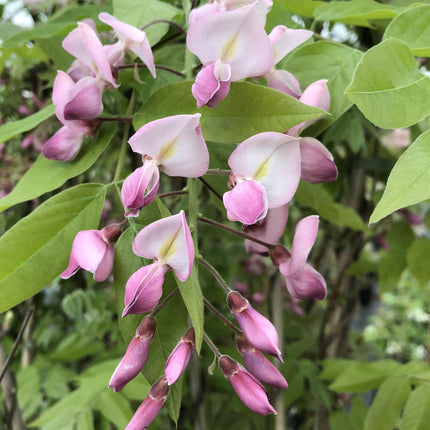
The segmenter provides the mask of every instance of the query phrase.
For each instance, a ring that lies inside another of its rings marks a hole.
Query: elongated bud
[[[158,414],[167,398],[169,390],[169,386],[166,378],[163,375],[151,388],[149,393],[141,405],[140,405],[132,419],[127,426],[125,430],[140,430],[144,429],[151,424]]]
[[[155,333],[156,326],[156,322],[154,318],[150,316],[145,316],[137,329],[134,337],[131,341],[124,356],[118,365],[113,374],[108,386],[113,388],[114,392],[118,392],[141,371],[147,359],[150,345]]]
[[[244,335],[236,335],[236,346],[243,358],[246,369],[260,381],[277,388],[287,388],[288,386],[287,382],[280,372],[261,352],[248,342]]]
[[[230,309],[250,343],[260,350],[276,357],[282,362],[281,353],[278,346],[278,337],[276,329],[270,321],[251,306],[248,300],[244,298],[241,294],[235,291],[233,291],[228,294],[227,299]]]
[[[224,355],[219,358],[219,365],[225,377],[228,379],[236,393],[241,400],[248,408],[257,413],[262,415],[266,415],[271,413],[276,414],[275,410],[269,402],[267,394],[264,388],[260,382],[238,363],[228,356]]]
[[[165,370],[165,375],[168,382],[171,386],[179,377],[183,372],[187,366],[191,357],[191,356],[195,349],[195,333],[194,328],[190,328],[180,340],[176,347],[169,356],[166,363]]]
[[[112,244],[116,242],[119,238],[121,234],[121,228],[119,224],[111,224],[101,229],[102,239],[104,240],[108,243]]]

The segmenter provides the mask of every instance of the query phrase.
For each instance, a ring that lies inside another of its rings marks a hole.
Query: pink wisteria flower
[[[260,381],[277,388],[288,388],[288,383],[277,368],[257,349],[242,335],[236,335],[236,346],[243,358],[246,369]]]
[[[218,5],[211,5],[202,11],[198,9],[190,14],[190,26],[187,36],[187,48],[199,58],[203,65],[192,88],[192,92],[199,108],[207,105],[214,108],[229,92],[230,82],[237,81],[245,78],[262,76],[269,71],[273,63],[273,56],[270,41],[266,33],[255,4],[251,4],[229,11],[225,11]]]
[[[204,175],[209,167],[209,153],[204,139],[201,132],[200,120],[201,114],[193,115],[176,115],[149,122],[139,129],[129,140],[129,144],[134,152],[141,154],[144,162],[143,167],[136,169],[124,182],[121,193],[122,202],[125,208],[125,216],[138,216],[140,209],[149,204],[155,199],[159,186],[159,170],[170,176],[178,176],[191,178]]]
[[[264,132],[251,137],[240,144],[233,152],[229,158],[228,163],[232,170],[231,184],[235,184],[232,190],[224,194],[223,199],[227,212],[228,219],[232,221],[239,221],[246,225],[251,225],[266,217],[268,210],[280,207],[289,202],[295,193],[300,179],[301,166],[299,143],[298,139],[284,134],[273,132]]]
[[[113,49],[119,51],[116,55],[123,58],[124,51],[131,50],[136,56],[140,58],[147,67],[154,78],[156,77],[156,72],[151,47],[147,38],[145,32],[133,26],[119,20],[108,13],[104,12],[98,15],[99,20],[107,24],[114,29],[121,42],[113,45]],[[109,56],[113,57],[114,55],[112,51]]]
[[[177,380],[186,368],[195,349],[195,334],[193,326],[182,336],[179,342],[169,356],[166,362],[165,369],[165,376],[170,386]]]
[[[262,415],[272,414],[276,415],[276,411],[269,402],[267,394],[263,386],[257,379],[238,363],[230,357],[226,355],[222,355],[219,359],[219,365],[225,377],[228,379],[236,393],[243,403],[252,411]]]
[[[68,267],[61,275],[62,279],[67,279],[73,275],[81,268],[89,271],[94,274],[94,280],[101,282],[108,278],[113,268],[114,248],[114,244],[122,232],[119,225],[113,224],[100,230],[90,230],[80,231],[74,239]]]
[[[268,36],[272,46],[274,60],[271,68],[264,76],[267,82],[268,86],[289,95],[298,98],[302,95],[299,83],[293,74],[284,70],[276,70],[276,66],[287,54],[310,38],[313,34],[312,31],[297,29],[289,29],[282,25],[277,25]]]
[[[183,210],[179,214],[158,220],[146,226],[137,234],[133,243],[133,252],[140,257],[155,260],[152,264],[143,267],[134,273],[129,279],[125,287],[125,307],[123,313],[123,317],[129,314],[140,314],[152,311],[162,297],[162,287],[164,280],[164,274],[171,269],[182,283],[190,276],[194,259],[194,247],[190,231]]]
[[[238,322],[246,337],[250,343],[260,350],[276,357],[282,362],[281,352],[278,345],[278,335],[276,330],[272,323],[265,317],[254,309],[250,304],[248,300],[243,297],[238,291],[231,291],[226,298],[232,313]]]
[[[312,299],[321,300],[325,298],[327,292],[326,283],[322,275],[313,268],[310,264],[306,263],[309,254],[316,239],[319,221],[319,216],[313,215],[300,220],[296,227],[292,247],[290,252],[278,244],[271,253],[272,260],[278,266],[281,273],[286,279],[286,283],[288,291],[294,298],[299,299],[314,298]]]
[[[167,398],[169,391],[169,386],[166,378],[163,375],[151,388],[148,395],[135,413],[132,419],[124,430],[139,430],[146,429],[154,420],[160,411]]]
[[[142,369],[147,359],[149,351],[150,344],[154,336],[156,327],[156,320],[151,315],[144,317],[137,329],[135,335],[128,346],[125,354],[116,368],[109,383],[109,387],[112,387],[115,392],[121,391],[128,382],[137,376]]]

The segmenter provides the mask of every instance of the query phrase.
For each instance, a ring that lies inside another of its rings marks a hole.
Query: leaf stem
[[[197,178],[215,195],[218,196],[216,197],[222,201],[223,201],[223,199],[221,195],[202,177]]]
[[[98,120],[100,120],[102,122],[115,122],[113,121],[120,122],[130,122],[134,119],[131,117],[99,117]]]
[[[205,298],[204,299],[204,303],[207,308],[219,319],[227,326],[233,330],[234,332],[238,334],[242,334],[242,331],[237,327],[220,312]]]
[[[176,296],[179,291],[179,288],[177,287],[169,293],[162,302],[157,305],[150,314],[150,316],[155,317],[155,316],[171,299]]]
[[[232,173],[231,170],[221,169],[208,169],[206,173],[206,174],[211,175],[229,175]]]
[[[144,64],[140,63],[136,63],[132,64],[126,64],[117,66],[117,70],[131,69],[138,68],[146,68],[148,67]],[[161,65],[156,64],[155,67],[157,69],[167,71],[171,73],[184,78],[185,76],[183,73],[169,67]]]
[[[177,190],[179,191],[174,191],[163,193],[159,195],[158,194],[158,198],[161,198],[173,196],[185,195],[189,193],[188,192],[187,190]]]
[[[218,222],[204,217],[199,217],[198,220],[199,221],[212,225],[226,231],[241,237],[252,241],[268,248],[268,249],[272,249],[276,246],[275,245],[261,240],[253,236],[236,229],[234,229]]]
[[[141,30],[144,30],[149,27],[156,24],[161,23],[165,23],[170,25],[170,26],[175,28],[179,30],[182,34],[186,35],[186,32],[184,28],[178,24],[170,20],[162,19],[157,19],[159,20],[154,20],[146,24],[142,27],[141,26]]]
[[[209,347],[218,359],[222,356],[222,355],[219,350],[212,341],[207,335],[205,332],[203,336],[205,342]]]
[[[232,291],[219,273],[211,264],[204,259],[199,257],[198,262],[198,263],[205,267],[213,276],[224,290],[228,295],[231,291]]]

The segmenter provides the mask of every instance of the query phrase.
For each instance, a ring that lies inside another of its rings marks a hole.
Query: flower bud
[[[219,365],[224,375],[232,385],[236,393],[243,403],[250,409],[258,414],[265,415],[272,413],[276,415],[276,411],[269,402],[267,394],[261,383],[238,363],[228,356],[224,355],[219,358]]]
[[[131,341],[124,356],[116,368],[109,383],[109,387],[113,388],[114,392],[118,392],[141,371],[147,359],[150,345],[155,333],[156,325],[155,319],[151,316],[145,316],[136,331],[135,335]]]
[[[287,382],[280,372],[261,352],[248,342],[245,336],[241,335],[236,335],[236,346],[243,358],[246,369],[260,381],[277,388],[287,388],[288,386]]]
[[[121,228],[119,224],[113,223],[115,224],[112,224],[108,225],[101,230],[102,239],[111,244],[116,242],[119,238],[121,234]]]
[[[195,349],[195,334],[193,326],[192,328],[188,329],[184,336],[180,340],[175,348],[168,357],[165,368],[165,375],[169,385],[172,385],[179,377],[183,372],[187,366],[191,357],[191,356]]]

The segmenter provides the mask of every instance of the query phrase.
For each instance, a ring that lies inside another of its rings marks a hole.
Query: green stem
[[[232,329],[235,333],[239,334],[239,336],[243,332],[237,327],[220,312],[205,298],[204,299],[204,303],[207,308],[221,321],[227,326]]]
[[[219,358],[220,358],[222,354],[220,352],[213,342],[212,341],[207,335],[208,334],[204,333],[204,340],[205,342],[209,347],[218,359]]]
[[[186,43],[185,45],[185,79],[188,80],[192,80],[193,74],[193,65],[194,59],[193,55],[187,48]],[[189,14],[192,6],[190,1],[188,0],[183,0],[183,7],[184,15],[186,18],[186,26],[188,27],[189,24],[188,21]]]
[[[187,181],[188,199],[189,221],[192,232],[193,241],[196,254],[198,255],[198,224],[197,220],[198,216],[198,206],[196,188],[196,178],[188,178]]]
[[[113,182],[116,182],[118,180],[121,173],[126,151],[131,124],[130,122],[126,122],[124,128],[124,132],[119,157],[114,176]],[[133,90],[127,110],[125,114],[125,118],[131,116],[133,111],[136,98],[136,92],[137,91]]]
[[[179,291],[179,289],[177,286],[173,291],[166,296],[165,299],[154,308],[150,315],[153,317],[169,302],[172,298],[176,296],[176,295]]]
[[[213,276],[224,290],[228,295],[231,291],[232,291],[219,273],[211,264],[204,259],[199,257],[198,262],[198,263],[205,267]]]

